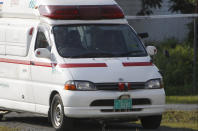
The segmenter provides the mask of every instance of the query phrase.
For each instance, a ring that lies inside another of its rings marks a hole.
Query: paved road
[[[13,128],[18,128],[23,130],[20,131],[54,131],[54,130],[48,122],[47,118],[35,116],[23,117],[8,117],[7,115],[6,119],[1,122],[0,121],[0,126],[5,126]],[[141,129],[143,128],[140,125],[127,123],[120,123],[122,124],[116,123],[110,123],[112,124],[108,124],[106,130],[104,131],[148,131],[148,130]],[[72,131],[102,131],[101,125],[96,122],[92,121],[77,121],[76,123],[75,121],[74,127]],[[154,131],[193,131],[194,130],[187,129],[183,129],[164,127],[160,127],[160,128]],[[149,130],[149,131],[153,131],[155,130]]]
[[[11,113],[4,116],[4,120],[0,122],[0,126],[4,126],[14,128],[18,128],[23,130],[20,131],[54,131],[54,130],[48,121],[47,118],[34,115],[26,113],[19,114],[15,113]],[[122,124],[116,123],[110,123],[112,124],[108,124],[106,131],[144,131],[140,125],[128,123],[120,123]],[[73,131],[102,131],[101,125],[98,123],[94,121],[78,121],[76,122],[75,122]],[[168,110],[172,109],[181,110],[194,110],[198,109],[198,105],[167,105],[166,109]],[[154,131],[191,131],[193,130],[185,129],[181,129],[165,127],[161,127],[157,130]]]

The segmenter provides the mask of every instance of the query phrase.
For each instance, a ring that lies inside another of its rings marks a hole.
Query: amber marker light
[[[76,90],[76,86],[72,84],[65,84],[65,85],[64,89],[67,90]]]

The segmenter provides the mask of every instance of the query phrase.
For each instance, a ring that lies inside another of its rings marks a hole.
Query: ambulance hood
[[[138,58],[129,58],[131,59],[123,58],[112,58],[98,59],[86,60],[80,60],[74,59],[76,60],[71,60],[65,59],[66,64],[65,65],[71,74],[74,80],[79,80],[90,81],[96,83],[101,83],[118,82],[122,81],[127,82],[145,82],[151,79],[161,78],[161,76],[156,66],[150,62],[150,57],[142,57]]]

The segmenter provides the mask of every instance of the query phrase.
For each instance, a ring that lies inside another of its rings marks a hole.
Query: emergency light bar
[[[44,5],[40,5],[39,8],[40,15],[53,19],[66,20],[77,20],[77,19],[82,20],[86,20],[105,19],[119,19],[124,18],[124,14],[121,8],[117,5],[86,5],[88,6],[83,5],[79,6],[64,6]]]

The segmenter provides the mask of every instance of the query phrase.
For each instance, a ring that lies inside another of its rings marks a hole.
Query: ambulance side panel
[[[4,27],[0,25],[0,55],[5,55],[5,27]],[[1,75],[1,74],[0,73],[0,75]]]
[[[6,21],[4,22],[0,21],[1,24],[0,29],[0,107],[2,108],[6,108],[14,110],[24,110],[34,112],[35,110],[34,97],[33,90],[31,86],[30,64],[28,53],[32,37],[29,33],[32,27],[33,26],[27,25],[23,23],[18,24],[10,23]],[[17,19],[11,19],[14,21],[17,23]]]

